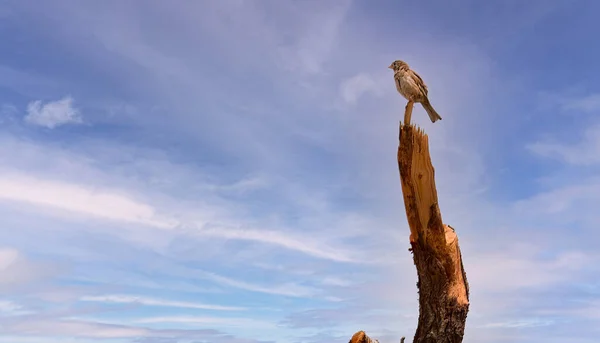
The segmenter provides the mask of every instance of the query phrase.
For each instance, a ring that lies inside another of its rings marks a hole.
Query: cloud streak
[[[543,157],[555,159],[569,164],[581,166],[588,166],[600,164],[600,124],[597,123],[585,129],[579,142],[573,144],[543,141],[528,144],[527,149],[537,155]]]
[[[168,307],[211,310],[222,311],[238,311],[247,310],[247,308],[230,306],[225,306],[205,304],[192,302],[176,301],[171,301],[140,296],[122,295],[104,295],[102,296],[85,296],[80,298],[81,301],[92,302],[112,303],[119,304],[136,304],[148,306]]]
[[[99,189],[89,188],[80,185],[41,179],[25,175],[5,174],[0,177],[0,199],[22,202],[40,206],[44,206],[104,219],[128,222],[146,225],[159,228],[170,228],[174,226],[175,222],[155,218],[155,209],[148,205],[140,203],[118,193]]]

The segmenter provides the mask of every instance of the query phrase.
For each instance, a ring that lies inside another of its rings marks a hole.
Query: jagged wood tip
[[[350,340],[349,343],[379,343],[379,341],[375,339],[371,339],[363,330],[360,330],[355,333]]]

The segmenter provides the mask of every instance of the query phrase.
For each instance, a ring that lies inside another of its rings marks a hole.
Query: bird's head
[[[399,60],[395,60],[388,68],[389,68],[395,71],[403,69],[408,69],[409,67],[407,63],[403,61]]]

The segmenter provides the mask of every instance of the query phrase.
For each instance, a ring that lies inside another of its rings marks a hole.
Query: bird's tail
[[[432,123],[436,122],[437,120],[441,120],[442,118],[435,110],[430,103],[428,99],[426,99],[426,100],[422,102],[422,105],[426,111]]]

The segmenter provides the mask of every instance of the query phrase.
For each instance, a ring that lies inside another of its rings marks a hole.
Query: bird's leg
[[[410,125],[411,118],[414,102],[409,100],[405,108],[404,121],[404,125]]]

